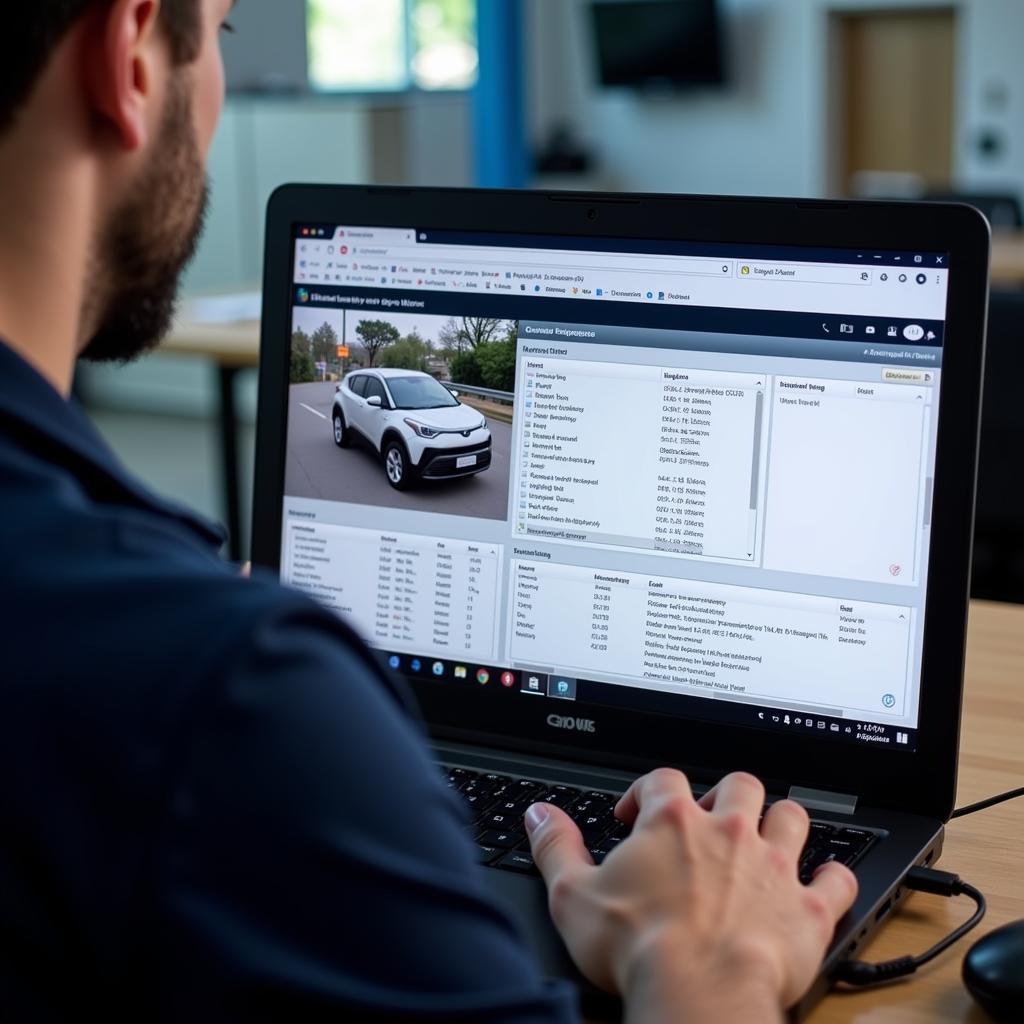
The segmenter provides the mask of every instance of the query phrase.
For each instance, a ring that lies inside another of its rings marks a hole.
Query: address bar
[[[614,253],[615,263],[581,263],[579,253],[548,250],[530,250],[514,249],[494,251],[472,247],[450,246],[438,247],[416,246],[383,246],[370,244],[353,247],[353,256],[424,262],[448,266],[528,267],[532,269],[586,270],[602,273],[613,273],[617,271],[697,275],[723,278],[735,274],[736,261],[731,259],[641,256],[631,257],[627,254]]]

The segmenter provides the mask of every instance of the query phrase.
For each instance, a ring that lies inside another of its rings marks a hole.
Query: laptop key
[[[530,804],[529,800],[510,799],[508,800],[500,800],[492,806],[491,812],[515,816],[522,817]]]
[[[846,863],[856,857],[860,852],[863,846],[862,842],[855,842],[836,835],[819,844],[819,848],[824,852],[826,860],[838,860],[842,863]]]
[[[511,849],[519,845],[526,836],[522,831],[487,829],[477,838],[480,845],[491,845],[507,849]]]
[[[834,837],[838,840],[848,841],[861,847],[865,847],[871,843],[874,839],[875,835],[867,830],[847,827],[840,829]]]
[[[566,786],[556,786],[539,790],[535,797],[533,802],[546,802],[564,809],[578,799],[579,791]]]
[[[604,833],[612,823],[608,816],[600,815],[589,815],[582,818],[573,817],[582,832],[593,831],[600,831]]]
[[[625,838],[631,830],[631,827],[625,823],[616,819],[612,819],[612,823],[608,833],[609,837],[617,837],[617,839]]]
[[[591,814],[603,814],[611,816],[612,812],[612,806],[609,802],[592,798],[582,797],[569,806],[568,811],[572,816]]]
[[[487,812],[479,818],[479,825],[483,828],[492,829],[496,829],[500,831],[517,830],[522,826],[523,820],[522,814],[495,813]]]
[[[498,856],[506,853],[505,848],[494,846],[477,844],[477,850],[478,862],[484,865],[492,863]]]
[[[548,788],[541,783],[532,780],[520,779],[511,785],[508,789],[510,799],[514,799],[518,801],[530,801],[533,795],[540,790]]]
[[[496,802],[494,798],[488,794],[474,794],[467,796],[463,793],[463,797],[469,807],[472,814],[479,815],[485,812]]]
[[[539,871],[531,854],[524,851],[516,850],[507,853],[493,865],[499,868],[527,874],[539,875]]]

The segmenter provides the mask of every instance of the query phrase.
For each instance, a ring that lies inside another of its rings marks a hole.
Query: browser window
[[[772,728],[810,730],[840,742],[915,747],[948,264],[946,253],[870,252],[461,234],[421,230],[300,224],[295,233],[293,333],[281,575],[339,611],[402,672],[440,685],[481,687],[505,698],[579,701]]]

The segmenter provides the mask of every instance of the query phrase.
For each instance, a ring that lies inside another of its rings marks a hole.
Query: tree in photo
[[[449,358],[449,375],[451,382],[473,387],[484,387],[484,382],[476,351],[472,350],[456,353]]]
[[[301,350],[311,355],[311,337],[301,328],[297,328],[293,331],[292,338],[292,346],[293,350]]]
[[[355,332],[367,354],[367,365],[371,367],[375,365],[379,353],[389,345],[393,345],[401,340],[401,333],[394,325],[382,320],[363,320],[356,326]]]
[[[515,371],[516,349],[515,342],[507,338],[482,344],[473,353],[477,360],[484,386],[498,391],[513,392],[515,387]]]
[[[508,329],[508,321],[497,318],[475,317],[453,317],[440,329],[438,337],[443,349],[450,353],[461,353],[467,350],[473,351],[480,345],[499,339]]]
[[[291,383],[307,383],[315,380],[315,365],[311,353],[311,337],[300,329],[296,329],[292,334],[289,378]]]
[[[340,343],[337,332],[326,320],[322,325],[315,330],[311,337],[311,349],[314,362],[332,363],[337,361],[337,347]]]
[[[405,369],[426,372],[428,368],[428,360],[431,350],[430,345],[415,330],[407,336],[388,346],[380,353],[378,363],[381,367]]]

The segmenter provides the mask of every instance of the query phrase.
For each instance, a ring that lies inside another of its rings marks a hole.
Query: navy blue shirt
[[[487,895],[463,828],[463,809],[433,766],[410,696],[338,618],[301,594],[268,580],[245,580],[219,559],[220,529],[153,495],[125,472],[83,414],[7,347],[0,345],[0,1005],[7,1020],[77,1020],[92,1009],[109,1021],[307,1021],[369,1020],[545,1022],[574,1020],[574,998],[569,988],[543,983],[511,922]]]

